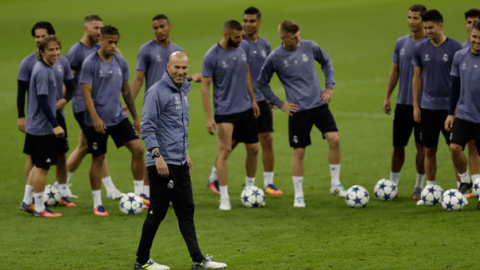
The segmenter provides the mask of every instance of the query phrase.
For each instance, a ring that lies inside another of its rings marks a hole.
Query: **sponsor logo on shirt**
[[[309,60],[307,55],[306,54],[302,54],[302,61],[304,62],[308,62],[308,60]]]
[[[244,61],[248,60],[246,58],[246,55],[244,54],[242,54],[242,60]]]
[[[105,74],[103,70],[100,70],[99,73],[99,75],[97,76],[101,77],[105,77]]]
[[[466,63],[462,63],[461,67],[459,68],[462,70],[467,70],[467,66]]]
[[[62,65],[58,64],[60,65],[56,65],[56,68],[59,73],[63,73],[63,69]]]
[[[263,58],[266,58],[267,54],[265,50],[262,50],[261,54]]]
[[[474,64],[474,68],[477,68],[479,66],[476,64]]]
[[[406,53],[405,47],[404,49],[403,47],[400,51],[400,55],[405,55]]]
[[[288,68],[290,65],[288,62],[288,60],[284,60],[284,68]]]
[[[424,59],[424,61],[430,61],[430,58],[428,54],[425,54]]]
[[[229,65],[225,62],[227,61],[222,61],[222,68],[225,69],[229,67]]]
[[[161,55],[156,55],[156,57],[155,61],[158,62],[162,62],[162,60]]]
[[[447,62],[448,60],[448,54],[444,54],[442,60],[442,61]]]
[[[252,50],[253,55],[254,54],[257,54],[257,51],[256,50]]]
[[[122,72],[121,68],[118,68],[117,71],[118,75],[122,76]]]

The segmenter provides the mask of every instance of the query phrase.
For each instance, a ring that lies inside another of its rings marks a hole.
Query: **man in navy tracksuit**
[[[190,173],[192,169],[192,162],[187,151],[188,144],[187,140],[188,134],[189,111],[188,93],[191,89],[191,85],[186,79],[188,68],[188,59],[185,53],[179,52],[173,52],[170,57],[166,72],[161,79],[148,90],[144,98],[144,104],[141,127],[142,137],[145,143],[147,151],[146,164],[150,181],[151,193],[151,199],[147,217],[144,223],[135,265],[135,269],[169,269],[168,267],[154,262],[150,257],[150,251],[155,234],[161,222],[165,217],[171,201],[179,223],[180,230],[189,250],[193,262],[192,269],[213,269],[226,268],[226,264],[211,261],[209,257],[203,256],[198,245],[194,222],[194,206]]]

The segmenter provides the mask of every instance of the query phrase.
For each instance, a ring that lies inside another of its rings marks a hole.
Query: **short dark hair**
[[[55,35],[55,31],[51,23],[47,21],[39,21],[32,27],[31,32],[31,34],[34,38],[35,36],[35,30],[40,29],[44,29],[46,30],[48,35]]]
[[[228,20],[230,21],[226,21],[223,26],[224,28],[224,30],[230,31],[235,30],[239,31],[243,30],[243,28],[241,24],[238,21],[234,20]]]
[[[429,10],[422,15],[422,19],[424,22],[428,22],[428,21],[436,23],[443,23],[443,17],[441,13],[437,10],[434,9],[430,10]]]
[[[244,14],[251,15],[256,15],[259,20],[261,19],[261,12],[255,7],[251,6],[247,8],[244,12]]]
[[[427,10],[427,9],[424,5],[418,4],[414,4],[409,7],[409,11],[416,12],[420,12],[421,14],[421,15],[425,13]]]
[[[101,32],[102,36],[105,35],[116,35],[120,36],[118,30],[118,29],[113,26],[109,25],[107,25],[101,28]]]
[[[474,29],[478,31],[480,31],[480,21],[474,21],[473,26],[472,24],[472,29]]]
[[[471,17],[475,18],[474,17],[480,18],[480,10],[475,8],[473,8],[471,9],[466,12],[465,13],[465,20],[467,20],[467,18]]]
[[[93,14],[91,15],[89,15],[84,18],[84,22],[86,23],[94,21],[100,21],[104,22],[103,21],[100,16]]]
[[[58,38],[54,35],[49,35],[45,37],[44,37],[39,44],[38,49],[36,56],[39,61],[43,60],[42,59],[41,52],[44,52],[49,43],[53,41],[54,42],[56,42],[59,46],[61,49],[61,43]]]
[[[158,14],[154,16],[152,20],[152,21],[164,19],[165,21],[166,19],[169,24],[170,22],[168,18],[165,14]]]
[[[288,33],[292,34],[296,34],[300,29],[299,25],[294,22],[291,20],[284,20],[280,25],[280,30],[281,34]]]

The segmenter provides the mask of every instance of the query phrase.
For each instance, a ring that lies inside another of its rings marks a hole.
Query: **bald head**
[[[188,58],[186,54],[182,52],[178,51],[171,54],[167,66],[167,71],[172,80],[178,85],[182,84],[185,80],[187,75],[188,69]]]

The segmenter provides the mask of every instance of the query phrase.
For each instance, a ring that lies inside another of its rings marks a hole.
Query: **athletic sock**
[[[460,181],[456,181],[457,189],[460,187],[461,183]]]
[[[226,186],[219,186],[220,194],[221,199],[229,199],[228,189],[228,185],[224,185]]]
[[[146,196],[150,197],[150,186],[148,185],[144,185],[143,188],[143,192]]]
[[[390,172],[390,180],[393,182],[398,186],[399,179],[400,175],[400,172],[394,173],[396,172]]]
[[[94,203],[94,208],[95,208],[100,205],[104,205],[102,203],[101,193],[101,189],[97,190],[92,190],[92,194]]]
[[[331,177],[331,184],[332,186],[336,186],[340,184],[339,175],[340,177],[340,164],[329,164]]]
[[[460,178],[460,182],[463,183],[471,183],[470,176],[469,178],[468,169],[466,172],[462,174],[458,173],[458,175]]]
[[[427,180],[427,185],[435,185],[436,184],[436,180]]]
[[[213,166],[211,172],[211,173],[208,179],[209,182],[215,182],[213,181],[218,180],[217,171],[215,166]]]
[[[113,192],[115,190],[115,186],[112,181],[111,176],[107,176],[107,177],[102,178],[102,181],[105,187],[107,194]]]
[[[58,186],[58,190],[60,194],[61,197],[68,197],[67,188],[68,187],[67,184],[59,184]]]
[[[141,195],[143,193],[144,185],[144,181],[142,180],[133,180],[134,184],[134,193],[137,195]]]
[[[32,204],[33,200],[34,189],[32,185],[25,185],[25,188],[23,202],[29,205]]]
[[[292,179],[293,179],[293,183],[295,192],[295,198],[299,197],[303,197],[304,193],[303,192],[303,176],[293,176]]]
[[[476,179],[480,177],[480,174],[472,174],[471,177],[472,182],[476,180]]]
[[[425,176],[426,175],[422,174],[417,173],[416,180],[415,188],[416,187],[417,187],[421,189],[423,188],[424,180]]]
[[[254,186],[255,182],[255,177],[251,178],[251,177],[246,176],[245,181],[245,187]]]
[[[69,182],[74,173],[75,172],[67,172],[67,184]]]
[[[264,179],[264,188],[271,184],[273,184],[273,180],[274,174],[273,172],[265,172],[263,173]]]
[[[34,193],[35,203],[35,210],[37,213],[41,213],[45,210],[44,199],[44,192],[39,192],[41,193]]]

